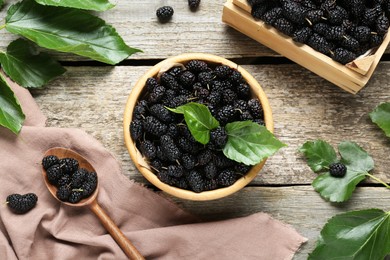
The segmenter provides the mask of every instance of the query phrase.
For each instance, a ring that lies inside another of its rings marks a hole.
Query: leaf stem
[[[4,24],[0,26],[0,30],[5,28],[6,26],[6,24]]]
[[[387,188],[390,189],[390,185],[389,185],[383,181],[376,177],[368,173],[366,173],[366,175],[373,179],[382,184]]]

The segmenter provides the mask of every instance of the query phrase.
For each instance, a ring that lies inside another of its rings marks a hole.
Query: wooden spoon
[[[73,204],[59,200],[56,195],[57,187],[51,184],[48,180],[46,172],[43,168],[43,175],[44,181],[48,189],[53,196],[60,202],[73,207],[79,207],[88,205],[93,212],[94,212],[101,222],[106,229],[121,248],[130,259],[139,260],[144,259],[144,258],[130,241],[129,239],[124,236],[124,235],[112,220],[99,205],[97,201],[98,185],[93,194],[77,203]],[[62,158],[72,158],[76,159],[79,163],[79,167],[87,169],[90,172],[96,172],[92,165],[83,157],[79,154],[72,150],[60,147],[55,147],[50,149],[45,152],[44,157],[51,155],[54,155],[61,159]]]

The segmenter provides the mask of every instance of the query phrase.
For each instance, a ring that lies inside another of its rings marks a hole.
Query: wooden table
[[[321,228],[331,216],[345,211],[375,207],[390,211],[389,191],[377,184],[367,181],[359,186],[353,196],[348,202],[336,205],[326,202],[315,192],[310,184],[316,176],[309,168],[297,149],[307,140],[323,139],[335,145],[344,140],[355,141],[373,157],[376,165],[372,174],[390,183],[389,159],[390,141],[370,120],[368,114],[377,104],[390,100],[390,88],[389,83],[390,63],[386,54],[382,59],[369,83],[356,95],[349,94],[307,70],[279,56],[269,49],[222,23],[221,19],[224,0],[202,1],[200,9],[196,12],[188,10],[187,1],[119,0],[115,8],[99,15],[116,28],[128,45],[144,50],[114,67],[94,62],[72,55],[60,53],[54,54],[66,67],[68,73],[48,84],[45,89],[31,91],[47,118],[49,127],[76,127],[84,130],[102,142],[119,160],[123,168],[123,173],[130,178],[150,186],[135,168],[124,145],[122,122],[126,99],[138,78],[154,64],[167,57],[187,52],[201,52],[214,54],[231,59],[244,67],[258,80],[269,98],[275,122],[275,135],[288,145],[267,161],[266,165],[252,183],[236,194],[220,200],[205,202],[195,202],[172,198],[185,209],[208,220],[217,220],[242,216],[261,211],[269,213],[275,218],[288,223],[309,239],[294,259],[305,259],[313,249]],[[155,10],[162,4],[171,4],[176,10],[171,22],[162,25],[156,21]],[[10,41],[16,37],[2,30],[0,34],[0,49],[4,49]]]

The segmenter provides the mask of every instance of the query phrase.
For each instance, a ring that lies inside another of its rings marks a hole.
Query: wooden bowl
[[[267,98],[258,82],[244,69],[233,62],[218,56],[208,54],[194,53],[189,53],[172,57],[162,61],[155,65],[140,78],[132,90],[128,98],[124,115],[124,137],[127,148],[131,158],[137,168],[146,179],[154,185],[165,192],[173,196],[185,199],[201,201],[212,200],[224,197],[234,193],[243,188],[254,179],[264,165],[266,160],[252,167],[250,171],[244,176],[240,178],[231,186],[209,191],[198,193],[188,190],[182,189],[168,185],[160,181],[157,176],[153,173],[141,153],[137,148],[135,143],[131,137],[129,128],[132,118],[134,108],[139,98],[143,91],[146,81],[148,78],[157,76],[160,71],[165,71],[177,64],[185,64],[191,60],[201,60],[211,64],[219,65],[223,64],[238,70],[249,85],[253,96],[258,98],[263,108],[264,114],[264,120],[266,127],[269,131],[273,132],[273,123],[272,112]]]

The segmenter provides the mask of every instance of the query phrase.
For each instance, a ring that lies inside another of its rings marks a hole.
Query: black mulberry
[[[167,168],[167,174],[170,176],[177,178],[181,177],[184,173],[184,169],[183,166],[179,165],[169,165]]]
[[[174,9],[170,6],[165,6],[158,8],[156,11],[156,15],[161,22],[165,22],[169,20],[170,20],[174,13]]]
[[[275,7],[265,12],[261,17],[261,18],[265,23],[269,25],[273,25],[273,24],[276,20],[277,19],[282,17],[282,8],[278,7]]]
[[[45,170],[46,170],[52,166],[52,165],[60,163],[59,162],[59,161],[58,157],[53,155],[51,155],[44,157],[42,160],[42,165]]]
[[[350,62],[356,59],[356,54],[352,52],[342,48],[337,48],[332,54],[333,59],[341,63],[341,64],[345,64]]]
[[[29,193],[24,195],[16,194],[12,194],[7,196],[6,201],[7,204],[10,209],[15,213],[19,214],[23,214],[27,212],[32,209],[36,205],[38,198],[36,194],[32,193]]]
[[[153,89],[150,93],[148,99],[149,102],[152,103],[156,103],[163,99],[165,92],[166,92],[166,88],[163,86],[159,85]]]
[[[65,202],[69,200],[68,199],[71,193],[72,193],[72,189],[71,189],[70,185],[62,185],[61,187],[60,185],[56,193],[56,197],[60,200]]]
[[[186,68],[190,71],[194,73],[196,73],[203,72],[208,70],[208,66],[206,62],[198,60],[191,60],[186,64]]]
[[[155,104],[150,107],[150,113],[158,119],[163,122],[168,123],[172,122],[174,119],[174,114],[167,109],[161,104]]]
[[[85,177],[85,179],[81,187],[82,193],[83,198],[86,198],[93,194],[97,187],[98,179],[96,172],[89,172]]]
[[[214,71],[217,77],[221,79],[227,79],[229,77],[233,70],[228,66],[226,65],[218,65],[220,66],[216,66],[215,71]]]
[[[198,80],[201,84],[206,86],[207,85],[211,83],[215,77],[211,72],[206,72],[206,71],[204,72],[200,72],[198,75]]]
[[[178,90],[179,89],[179,85],[175,77],[170,74],[166,72],[162,74],[160,78],[161,83],[168,89]]]
[[[196,77],[192,72],[188,71],[184,71],[179,77],[179,82],[184,86],[188,88],[192,87],[192,86],[196,79]]]
[[[289,36],[293,36],[294,30],[295,32],[295,28],[294,24],[285,18],[279,18],[274,22],[273,26],[281,32]]]
[[[342,163],[338,162],[339,163],[334,163],[329,166],[329,171],[331,176],[336,177],[344,177],[347,171],[347,167]]]
[[[340,26],[331,26],[325,31],[324,35],[327,40],[332,40],[337,41],[343,39],[344,35],[346,34],[345,31],[344,27]]]
[[[210,134],[210,141],[216,145],[218,146],[216,147],[222,148],[224,147],[226,143],[228,138],[226,130],[222,127],[217,127],[217,128],[211,131]]]
[[[133,140],[137,140],[142,136],[143,132],[143,124],[141,120],[136,119],[132,121],[130,125],[130,133]]]
[[[191,154],[185,153],[187,154],[183,154],[180,161],[184,168],[188,170],[189,170],[193,169],[196,165],[196,158]]]
[[[230,186],[235,183],[235,182],[237,179],[236,173],[232,170],[230,169],[226,169],[222,171],[221,172],[218,176],[217,179],[218,184],[224,187],[229,186]]]
[[[212,159],[213,153],[208,149],[206,149],[202,151],[198,154],[197,159],[198,165],[200,165],[202,166],[207,164]]]
[[[192,9],[194,9],[198,8],[198,7],[200,4],[201,0],[188,0],[189,7]]]
[[[71,174],[77,170],[79,166],[79,162],[76,159],[72,158],[63,158],[59,160],[59,164],[61,169],[61,172],[64,174]]]
[[[389,20],[385,15],[381,15],[376,21],[375,25],[376,31],[376,33],[383,35],[386,34],[389,28]]]
[[[254,17],[256,19],[261,19],[263,15],[267,12],[268,8],[268,6],[266,5],[261,4],[257,4],[257,5],[252,6],[251,13],[252,17]]]
[[[174,142],[173,138],[171,136],[167,135],[162,135],[160,138],[161,149],[163,153],[165,153],[166,156],[168,160],[173,161],[173,162],[179,159],[181,155],[181,153],[180,151]]]
[[[210,161],[212,162],[210,162],[204,166],[203,170],[206,178],[210,179],[214,179],[218,172],[217,168],[214,162]]]
[[[141,142],[140,148],[141,152],[147,159],[152,160],[156,157],[156,155],[157,151],[155,146],[153,142],[149,140],[144,140],[146,141]]]
[[[145,85],[147,89],[149,92],[153,91],[153,89],[159,85],[158,81],[154,78],[148,78],[146,81]]]
[[[358,41],[354,38],[351,36],[345,35],[342,40],[339,42],[341,46],[353,52],[355,52],[359,50],[360,46],[359,41]]]
[[[152,134],[156,136],[161,136],[166,133],[167,129],[167,126],[154,117],[152,116],[147,116],[143,122],[143,129],[148,133]]]
[[[71,191],[71,193],[68,198],[68,202],[69,202],[73,204],[78,203],[83,198],[83,194],[82,191]]]
[[[285,18],[286,18],[290,21],[295,23],[301,25],[305,24],[306,20],[305,19],[306,8],[302,6],[297,2],[291,1],[281,1],[281,5],[283,14]],[[276,22],[275,20],[274,26],[276,27],[277,20]],[[282,31],[284,33],[288,35],[291,35],[286,33]]]
[[[53,165],[49,168],[46,171],[46,175],[50,184],[56,185],[57,184],[59,179],[61,178],[62,174],[61,168],[59,164],[54,164],[56,165]]]
[[[307,27],[304,27],[295,31],[292,37],[294,41],[302,43],[306,43],[309,38],[312,34],[313,33],[311,28]]]
[[[332,48],[332,47],[326,39],[320,35],[316,33],[313,33],[309,39],[308,38],[307,44],[314,49],[324,54],[329,54]]]
[[[202,176],[198,171],[194,170],[191,170],[186,176],[187,184],[188,182],[189,186],[193,191],[198,193],[203,191],[204,189],[204,181]]]
[[[262,118],[263,116],[263,109],[259,100],[254,98],[248,101],[248,106],[250,110],[250,111],[254,118]]]
[[[225,105],[227,106],[223,106],[217,113],[216,119],[222,124],[225,124],[231,122],[235,120],[236,111],[233,105]]]
[[[372,8],[366,8],[363,14],[362,19],[363,24],[371,26],[370,25],[376,24],[375,23],[377,19],[383,12],[383,11],[380,5],[376,5]]]
[[[89,173],[86,169],[82,168],[80,168],[72,175],[71,180],[71,187],[74,189],[80,188],[82,185],[86,177]]]
[[[356,39],[361,43],[368,42],[370,38],[371,33],[371,29],[369,27],[365,26],[358,26],[351,31],[352,36]]]
[[[336,7],[328,11],[327,20],[330,24],[337,25],[341,25],[343,21],[344,20],[348,19],[348,12],[343,8],[339,6],[334,6]]]
[[[231,89],[226,89],[222,94],[222,102],[225,104],[230,104],[234,102],[237,98],[237,96],[235,92]]]

